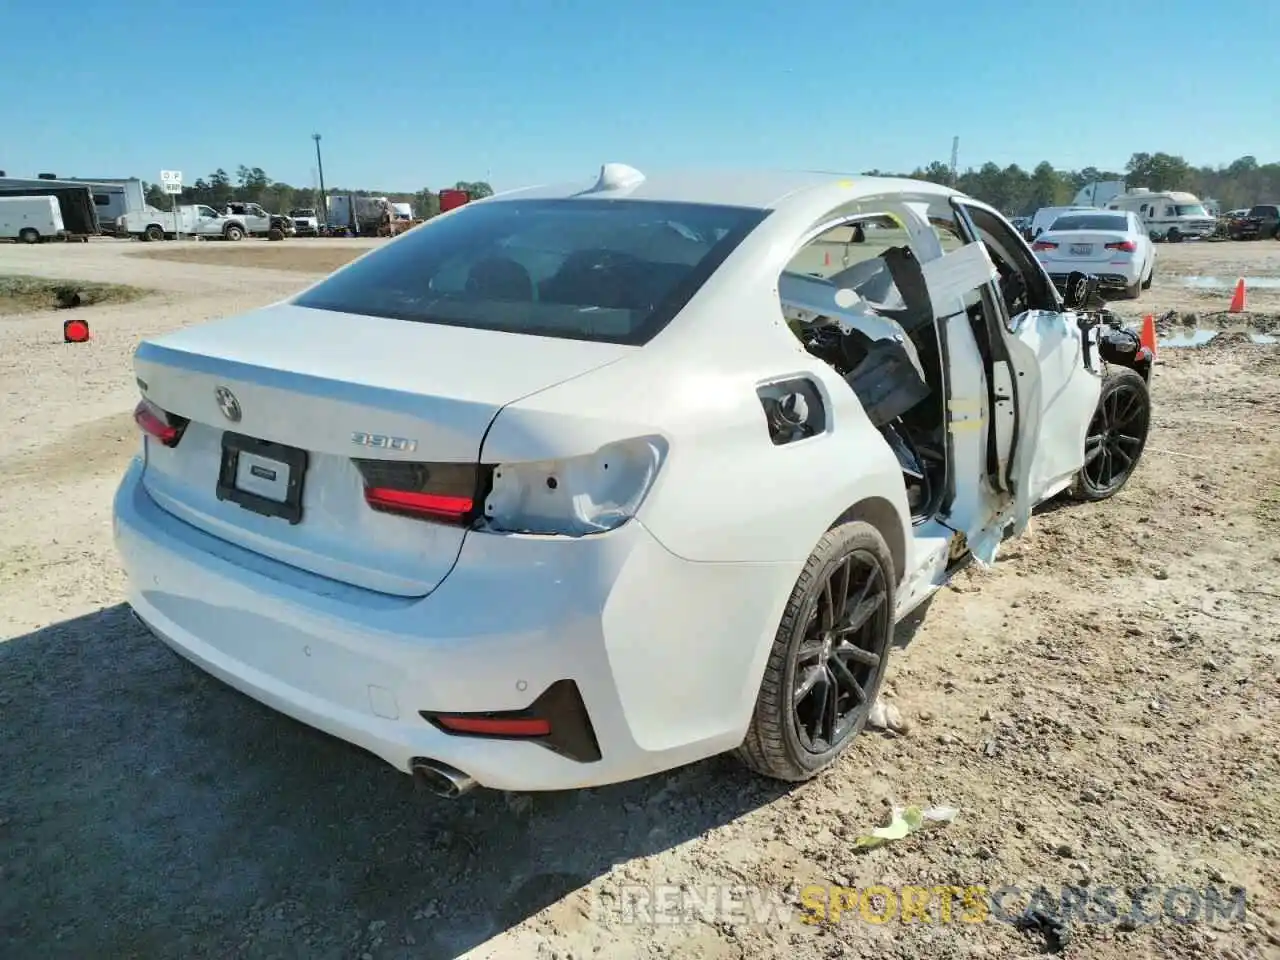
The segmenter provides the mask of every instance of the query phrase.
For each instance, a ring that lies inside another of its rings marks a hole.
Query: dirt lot
[[[229,243],[215,241],[153,245],[133,255],[171,262],[195,263],[294,271],[310,273],[328,273],[382,242],[374,239],[344,239],[300,238],[292,241],[272,243]]]
[[[122,282],[161,291],[140,303],[82,309],[95,331],[90,345],[61,344],[61,312],[0,317],[0,652],[0,956],[27,958],[303,956],[317,958],[558,957],[792,957],[1007,958],[1041,955],[1050,936],[993,922],[868,923],[854,907],[839,924],[805,925],[796,906],[806,885],[1063,886],[1245,888],[1248,910],[1244,922],[1070,924],[1067,958],[1254,958],[1280,955],[1280,676],[1280,443],[1280,347],[1225,336],[1198,350],[1163,350],[1155,378],[1156,421],[1144,465],[1124,494],[1103,506],[1050,505],[992,569],[970,569],[902,634],[889,682],[910,729],[904,736],[866,735],[820,780],[789,792],[751,779],[725,758],[631,784],[572,794],[517,796],[480,791],[452,804],[413,792],[409,781],[375,760],[258,706],[180,661],[130,622],[110,538],[110,495],[136,444],[129,416],[136,392],[127,360],[139,337],[279,299],[315,278],[279,268],[323,269],[365,244],[299,241],[158,247],[159,260],[126,243],[0,249],[0,273]],[[1163,246],[1156,286],[1129,312],[1220,311],[1230,295],[1190,292],[1181,277],[1280,277],[1280,243]],[[749,888],[747,907],[702,908],[688,924],[644,925],[624,906],[634,887]],[[956,822],[861,855],[851,841],[896,803],[954,804]],[[1250,305],[1265,324],[1280,321],[1280,291],[1256,292]],[[744,921],[771,898],[798,911],[790,920]]]

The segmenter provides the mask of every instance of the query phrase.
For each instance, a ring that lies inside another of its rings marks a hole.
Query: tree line
[[[270,212],[287,214],[292,209],[317,209],[320,205],[320,191],[310,187],[298,187],[270,178],[262,168],[240,165],[233,178],[225,169],[220,168],[188,185],[178,197],[178,202],[184,204],[204,204],[219,210],[232,201],[259,203]],[[412,192],[338,188],[326,188],[329,195],[384,196],[394,202],[410,202],[417,217],[428,218],[440,212],[438,191],[427,188]],[[146,203],[161,209],[167,209],[172,202],[171,196],[164,194],[159,183],[144,183]],[[453,188],[467,191],[474,198],[489,196],[494,191],[485,181],[458,181]]]
[[[1002,168],[990,161],[977,168],[968,168],[953,178],[949,165],[938,160],[905,174],[871,169],[864,174],[906,176],[952,186],[1013,216],[1029,215],[1041,207],[1069,204],[1081,188],[1094,181],[1125,180],[1129,187],[1146,187],[1152,190],[1183,190],[1219,202],[1223,211],[1264,202],[1280,202],[1280,162],[1260,164],[1254,156],[1241,157],[1225,167],[1193,166],[1182,157],[1161,152],[1133,154],[1123,172],[1088,167],[1078,170],[1058,170],[1045,160],[1028,171],[1015,163]],[[179,201],[183,203],[200,203],[219,208],[231,201],[257,202],[273,213],[299,208],[316,208],[319,204],[318,190],[272,180],[261,167],[239,166],[234,178],[221,168],[185,187]],[[329,193],[387,197],[394,202],[409,202],[418,216],[426,219],[440,212],[438,192],[427,188],[412,192],[335,188]],[[466,190],[476,198],[494,193],[486,181],[459,181],[454,188]],[[170,202],[157,184],[146,184],[147,203],[166,209]]]
[[[991,162],[963,171],[953,178],[949,165],[938,160],[903,175],[874,170],[866,174],[906,176],[952,186],[1013,216],[1030,215],[1041,207],[1068,205],[1083,187],[1097,181],[1124,180],[1129,188],[1145,187],[1154,191],[1179,190],[1191,193],[1202,199],[1217,199],[1222,210],[1248,207],[1261,202],[1280,202],[1280,162],[1260,164],[1254,156],[1241,157],[1225,167],[1193,166],[1179,155],[1140,152],[1132,155],[1123,172],[1089,167],[1074,171],[1058,170],[1045,160],[1029,171],[1015,164],[1002,168]]]

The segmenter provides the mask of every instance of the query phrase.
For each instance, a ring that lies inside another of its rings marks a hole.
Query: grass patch
[[[62,309],[113,303],[127,303],[148,295],[152,291],[132,286],[75,280],[51,279],[26,276],[0,275],[0,315]]]

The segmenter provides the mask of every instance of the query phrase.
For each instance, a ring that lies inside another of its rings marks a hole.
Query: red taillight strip
[[[148,435],[168,447],[176,446],[181,437],[187,421],[178,418],[174,423],[169,422],[168,415],[158,407],[144,399],[137,404],[134,413],[135,423]]]
[[[457,522],[463,520],[474,508],[473,498],[398,490],[389,488],[371,487],[365,489],[366,502],[372,507],[397,512],[430,517]]]

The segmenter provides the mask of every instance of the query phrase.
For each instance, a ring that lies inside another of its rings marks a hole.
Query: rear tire
[[[1139,299],[1142,289],[1145,289],[1140,279],[1133,284],[1124,288],[1124,298],[1131,300]]]
[[[1147,441],[1150,425],[1150,397],[1147,383],[1136,371],[1123,367],[1112,367],[1105,377],[1097,406],[1086,433],[1084,465],[1074,479],[1070,493],[1075,500],[1095,502],[1110,498],[1123,489],[1137,468]]]
[[[1153,284],[1154,274],[1154,264],[1145,281],[1142,282],[1141,287],[1142,290],[1149,290]]]
[[[749,729],[737,752],[740,760],[755,773],[788,782],[808,781],[836,760],[864,727],[885,675],[894,630],[895,574],[891,555],[881,533],[865,522],[847,522],[825,533],[806,563],[794,587],[775,636]]]
[[[145,240],[158,242],[164,240],[165,236],[163,229],[159,226],[154,224],[147,227],[144,233]]]
[[[39,232],[33,228],[25,228],[18,233],[18,238],[22,243],[31,244],[39,243],[41,238]]]
[[[243,239],[244,235],[243,229],[236,225],[232,225],[225,228],[224,233],[224,238],[228,241],[234,242]]]

